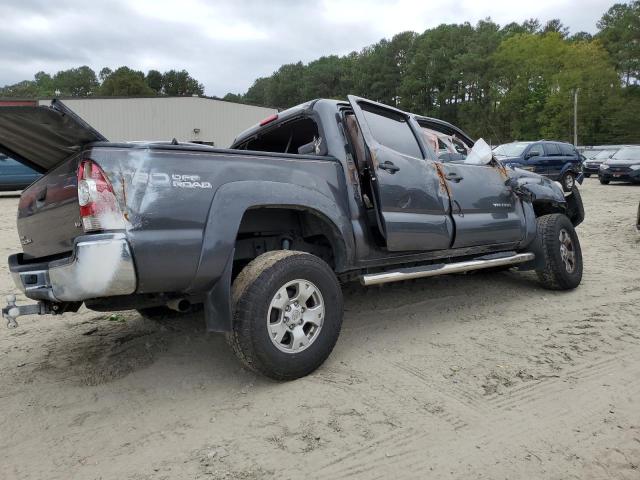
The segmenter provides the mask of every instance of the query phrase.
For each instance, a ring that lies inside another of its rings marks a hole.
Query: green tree
[[[262,77],[257,79],[256,79],[252,85],[243,96],[243,101],[246,103],[256,105],[263,105],[274,106],[269,103],[267,96],[267,92],[272,81],[271,77]]]
[[[99,74],[99,78],[101,82],[105,82],[103,81],[110,76],[113,72],[111,68],[107,67],[103,67],[100,71]]]
[[[569,34],[569,28],[564,25],[561,20],[556,18],[557,19],[552,19],[546,22],[544,26],[541,31],[542,34],[549,33],[557,33],[561,35],[561,37],[566,38]]]
[[[616,67],[627,86],[633,83],[638,83],[640,76],[640,0],[635,0],[627,4],[621,3],[616,3],[605,13],[597,24],[601,31],[597,35],[616,63]]]
[[[156,94],[160,94],[162,92],[163,82],[163,77],[161,73],[157,70],[149,70],[145,78],[146,83]]]
[[[162,75],[162,92],[164,95],[179,96],[202,95],[204,94],[204,87],[185,70],[178,71],[174,70],[169,70]]]
[[[239,94],[227,93],[222,99],[226,101],[238,103],[244,103],[244,100],[242,94]]]
[[[117,69],[104,79],[99,91],[101,95],[108,96],[140,96],[153,95],[156,93],[145,83],[145,76],[143,72],[130,69],[129,67],[124,66]]]
[[[98,79],[94,71],[89,66],[83,66],[57,72],[53,77],[53,85],[55,90],[59,91],[61,96],[67,96],[80,97],[93,95],[99,87]]]

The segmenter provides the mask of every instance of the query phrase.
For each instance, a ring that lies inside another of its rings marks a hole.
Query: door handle
[[[380,164],[379,163],[379,168],[383,169],[387,171],[392,174],[393,174],[400,170],[400,168],[396,166],[393,162],[389,161],[386,161]]]
[[[445,176],[446,179],[456,183],[462,180],[464,178],[461,176],[456,172],[451,171],[446,173]]]

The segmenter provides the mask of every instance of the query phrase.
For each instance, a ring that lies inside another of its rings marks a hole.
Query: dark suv
[[[567,143],[551,141],[539,141],[535,142],[514,142],[501,145],[493,149],[494,156],[504,165],[515,167],[534,172],[545,176],[561,183],[565,191],[571,191],[576,181],[582,183],[583,175],[581,171],[582,158],[573,145]]]

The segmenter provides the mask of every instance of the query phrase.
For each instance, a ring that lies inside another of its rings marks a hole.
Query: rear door
[[[349,99],[364,139],[366,161],[370,174],[378,227],[385,240],[387,249],[391,251],[411,251],[444,249],[449,247],[453,238],[453,223],[451,219],[448,193],[441,183],[433,160],[425,159],[416,135],[417,124],[405,112],[361,98],[349,95]]]
[[[558,144],[550,142],[546,142],[542,145],[544,146],[547,170],[545,175],[554,180],[558,180],[559,179],[566,160]]]

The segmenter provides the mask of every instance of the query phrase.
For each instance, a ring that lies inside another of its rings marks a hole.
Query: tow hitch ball
[[[16,318],[23,315],[31,315],[36,314],[40,315],[48,313],[49,308],[43,301],[35,304],[20,306],[16,305],[16,295],[6,295],[7,306],[2,309],[2,315],[7,321],[7,328],[16,328],[18,325]]]

